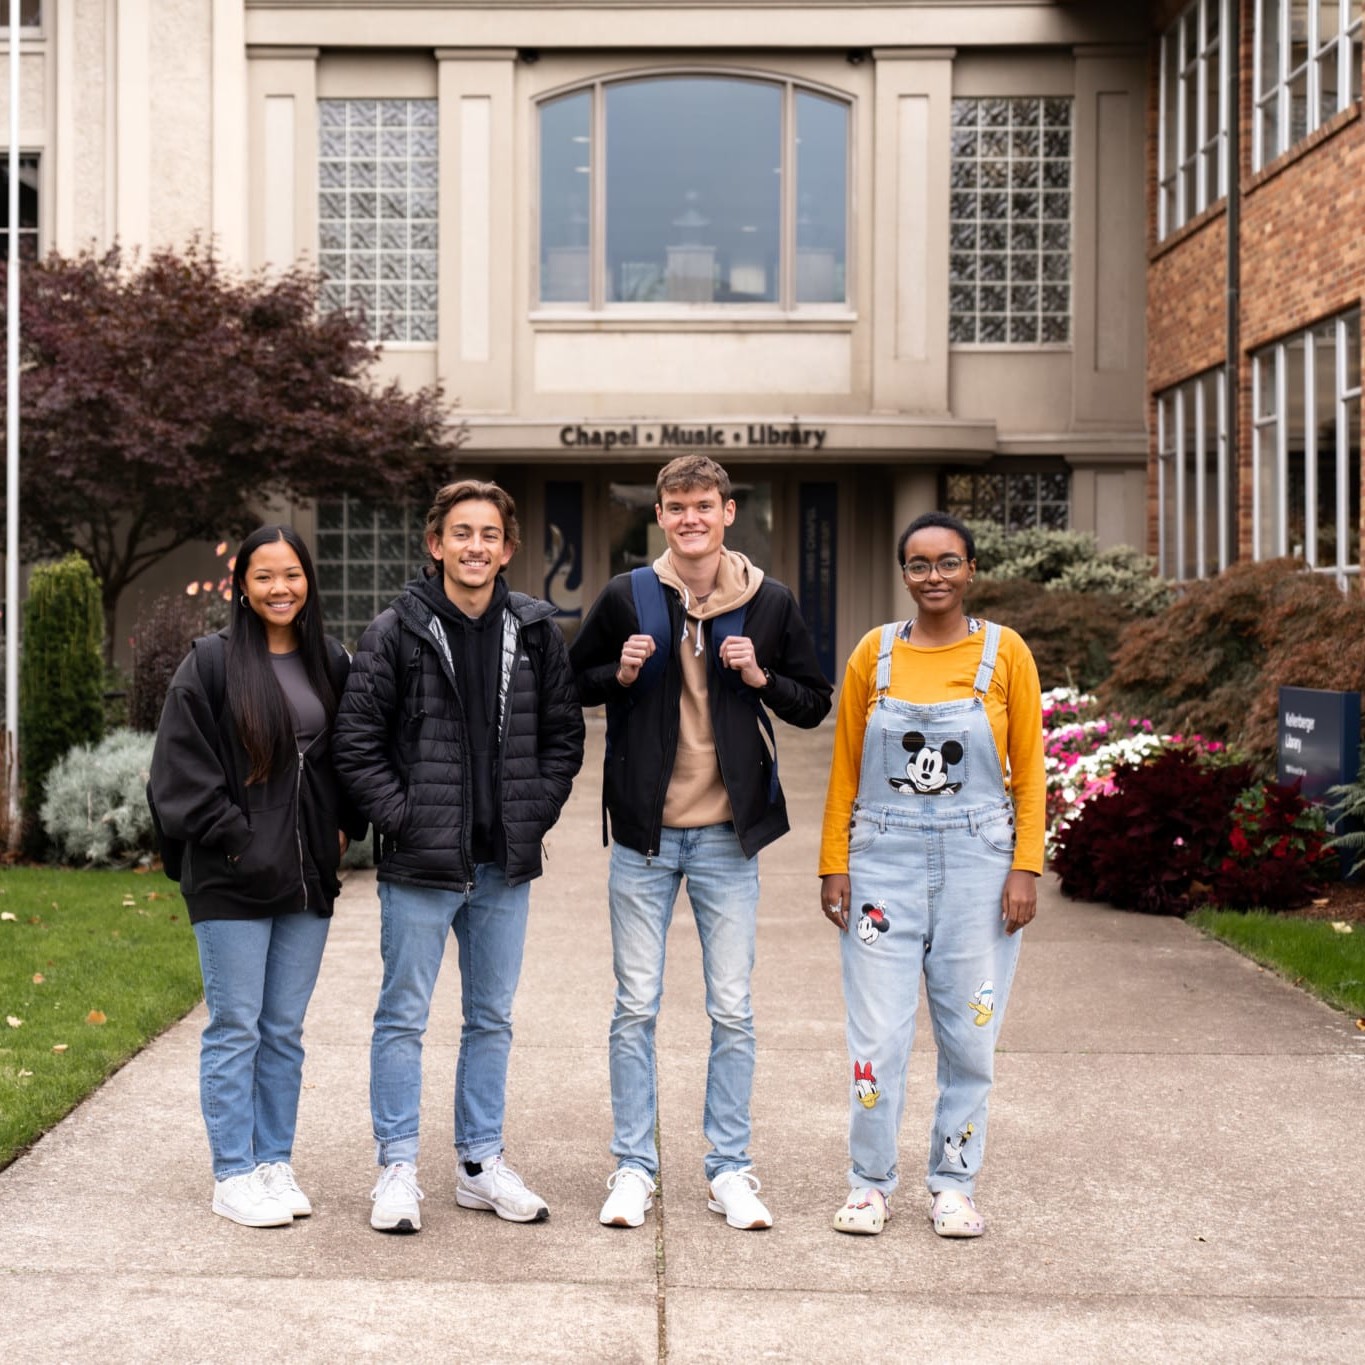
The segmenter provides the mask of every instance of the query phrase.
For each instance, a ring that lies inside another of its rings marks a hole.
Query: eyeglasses
[[[935,569],[942,578],[953,578],[963,571],[967,561],[958,555],[947,555],[934,562],[918,558],[910,560],[902,565],[904,573],[913,581],[925,581]]]

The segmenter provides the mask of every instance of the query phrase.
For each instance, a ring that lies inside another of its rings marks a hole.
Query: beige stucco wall
[[[149,202],[151,241],[157,245],[180,245],[196,234],[212,234],[212,101],[213,77],[211,40],[212,0],[147,0],[151,20],[148,31],[148,60],[153,77],[146,95],[148,107]]]

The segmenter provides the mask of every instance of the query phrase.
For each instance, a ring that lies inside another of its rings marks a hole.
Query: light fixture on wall
[[[846,60],[850,65],[857,66],[862,64],[867,58],[867,51],[860,49],[850,49],[846,54]]]

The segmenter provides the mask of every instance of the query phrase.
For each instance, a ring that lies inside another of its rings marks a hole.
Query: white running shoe
[[[215,1182],[212,1212],[244,1226],[253,1227],[272,1227],[292,1224],[293,1215],[288,1205],[266,1187],[258,1169]]]
[[[281,1161],[273,1163],[263,1163],[257,1167],[256,1173],[266,1190],[286,1205],[294,1218],[304,1218],[310,1216],[313,1210],[310,1201],[299,1186],[289,1163]]]
[[[371,1195],[374,1202],[370,1221],[373,1229],[396,1233],[417,1233],[421,1227],[419,1202],[425,1197],[418,1185],[416,1166],[406,1162],[398,1162],[385,1166]]]
[[[526,1187],[520,1176],[507,1166],[500,1155],[483,1162],[481,1171],[474,1176],[467,1172],[463,1161],[457,1162],[456,1202],[460,1207],[492,1211],[505,1220],[517,1222],[536,1222],[548,1220],[550,1212],[544,1200]]]
[[[762,1185],[750,1168],[722,1172],[710,1182],[710,1199],[707,1206],[711,1211],[724,1214],[729,1225],[741,1229],[764,1229],[772,1227],[772,1215],[756,1194]]]
[[[599,1220],[604,1226],[639,1227],[645,1222],[645,1213],[653,1207],[654,1182],[644,1171],[632,1166],[622,1166],[607,1179],[607,1186],[611,1192],[601,1209]]]

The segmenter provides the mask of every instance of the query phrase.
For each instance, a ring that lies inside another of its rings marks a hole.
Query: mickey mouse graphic
[[[880,1091],[870,1062],[854,1063],[854,1087],[858,1100],[863,1107],[869,1109],[874,1108],[880,1097]]]
[[[878,941],[879,936],[889,930],[890,922],[886,914],[884,904],[864,904],[857,926],[857,935],[863,943],[870,946]]]
[[[902,745],[909,755],[906,767],[907,778],[892,778],[888,780],[894,789],[904,794],[940,795],[957,793],[963,782],[949,782],[947,771],[948,766],[959,763],[964,755],[963,745],[955,740],[947,740],[937,749],[930,747],[924,735],[916,730],[902,736]]]

